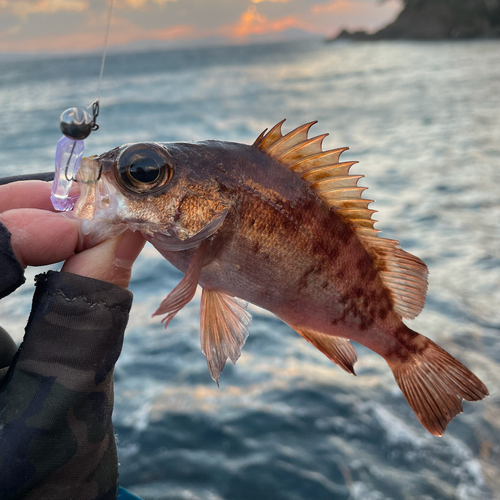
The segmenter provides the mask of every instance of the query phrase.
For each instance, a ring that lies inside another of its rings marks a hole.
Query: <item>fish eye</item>
[[[117,162],[115,171],[117,179],[121,186],[130,191],[138,193],[150,193],[163,186],[171,179],[173,170],[171,166],[168,162],[168,158],[165,150],[156,144],[137,144],[126,148],[119,156]]]

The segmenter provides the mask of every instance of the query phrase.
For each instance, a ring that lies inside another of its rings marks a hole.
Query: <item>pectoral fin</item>
[[[332,361],[349,373],[356,375],[353,366],[357,360],[357,355],[354,348],[347,339],[313,331],[310,331],[294,328],[298,333],[328,357]]]
[[[169,234],[156,233],[148,239],[160,253],[167,252],[188,250],[195,247],[215,233],[222,225],[229,210],[224,210],[213,218],[204,228],[194,235],[185,239],[179,239],[178,234],[178,228],[174,227],[169,229]]]
[[[184,277],[174,290],[170,293],[153,315],[154,316],[167,314],[162,320],[165,324],[165,328],[174,317],[185,305],[191,301],[195,293],[202,270],[209,260],[209,242],[205,240],[194,255],[191,261]]]
[[[205,354],[210,374],[217,383],[228,357],[234,364],[241,355],[241,350],[248,336],[248,331],[251,320],[251,316],[246,309],[248,304],[242,300],[214,290],[203,289],[201,301],[201,326],[200,330],[201,350]]]

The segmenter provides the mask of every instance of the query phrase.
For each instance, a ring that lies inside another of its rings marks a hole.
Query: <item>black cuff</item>
[[[132,293],[123,287],[70,273],[49,271],[48,273],[36,276],[36,288],[31,312],[26,329],[26,334],[21,347],[21,358],[25,361],[32,358],[45,363],[56,363],[82,370],[93,370],[99,367],[96,377],[95,384],[99,383],[106,377],[108,369],[112,369],[121,351],[123,336],[132,302]]]
[[[23,269],[17,260],[13,252],[11,245],[11,234],[4,225],[0,223],[0,299],[10,294],[11,293],[25,282],[24,273]]]

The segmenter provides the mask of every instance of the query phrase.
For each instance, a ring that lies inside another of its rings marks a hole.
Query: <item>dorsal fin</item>
[[[373,259],[380,272],[380,276],[390,293],[395,311],[404,318],[412,319],[418,315],[424,306],[427,289],[427,267],[420,259],[402,250],[398,241],[378,238],[379,230],[373,228],[375,221],[371,215],[377,211],[368,209],[368,205],[373,201],[360,197],[367,188],[356,186],[362,175],[349,175],[350,168],[357,162],[339,162],[339,157],[347,148],[323,151],[322,143],[328,133],[308,139],[308,130],[317,122],[311,122],[298,127],[285,135],[282,134],[281,127],[285,120],[282,120],[268,132],[264,131],[253,145],[267,155],[301,176],[317,194],[319,198],[350,224],[363,245]]]

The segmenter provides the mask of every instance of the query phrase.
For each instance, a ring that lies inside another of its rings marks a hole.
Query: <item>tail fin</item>
[[[448,353],[430,340],[426,338],[426,345],[420,352],[412,354],[408,361],[394,362],[389,362],[395,378],[407,401],[424,427],[433,435],[442,436],[449,422],[458,414],[462,412],[462,399],[470,401],[478,401],[489,395],[487,388],[473,373]]]

